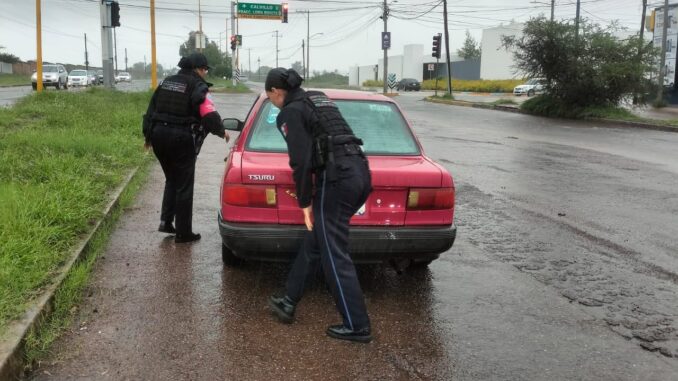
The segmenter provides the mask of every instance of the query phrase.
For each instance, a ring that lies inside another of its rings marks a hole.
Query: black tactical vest
[[[199,80],[190,75],[178,74],[169,77],[165,79],[158,90],[156,101],[156,109],[153,118],[159,120],[170,122],[174,121],[178,123],[184,124],[189,120],[196,117],[196,110],[192,108],[191,96]]]
[[[319,137],[323,135],[328,136],[353,136],[354,134],[352,130],[341,114],[336,104],[327,97],[324,93],[317,91],[306,91],[304,100],[314,112],[313,113],[311,132],[314,138]]]

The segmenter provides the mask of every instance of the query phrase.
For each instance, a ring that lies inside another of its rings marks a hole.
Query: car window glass
[[[363,148],[366,154],[377,155],[415,155],[420,153],[418,146],[404,118],[398,109],[393,104],[386,102],[356,101],[335,101],[347,122],[358,137],[362,139],[364,143]],[[255,123],[246,145],[247,149],[255,151],[278,152],[286,152],[286,144],[276,125],[276,118],[279,110],[268,101],[266,101],[257,115]]]
[[[74,70],[69,74],[72,76],[85,76],[87,74],[86,71],[82,70]]]
[[[58,71],[56,66],[43,66],[43,72],[56,72]]]

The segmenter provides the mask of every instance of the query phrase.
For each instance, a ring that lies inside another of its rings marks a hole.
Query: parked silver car
[[[538,93],[542,93],[544,91],[543,80],[538,78],[534,78],[529,80],[525,83],[514,88],[513,93],[514,95],[519,96],[525,94],[529,97],[534,95]]]
[[[57,90],[62,88],[67,89],[68,85],[68,74],[66,70],[63,65],[57,64],[44,64],[42,68],[43,74],[43,87],[54,86]],[[37,72],[34,72],[31,78],[33,90],[37,90]]]

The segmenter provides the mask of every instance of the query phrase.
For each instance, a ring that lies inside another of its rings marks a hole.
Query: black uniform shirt
[[[312,159],[313,139],[311,133],[311,125],[314,117],[311,109],[303,100],[306,92],[302,89],[297,89],[289,92],[285,99],[283,107],[277,117],[277,127],[282,134],[287,144],[289,159],[289,164],[293,171],[293,177],[295,182],[298,204],[302,209],[311,205],[313,193],[313,187],[312,178],[313,172]]]

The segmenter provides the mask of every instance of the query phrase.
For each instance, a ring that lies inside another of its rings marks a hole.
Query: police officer
[[[269,299],[269,305],[273,312],[282,322],[289,323],[293,322],[296,305],[300,301],[306,285],[312,280],[319,262],[343,320],[342,324],[328,327],[326,333],[334,338],[366,343],[371,341],[370,323],[362,291],[349,252],[349,221],[366,200],[371,190],[371,181],[368,163],[360,147],[362,141],[356,137],[334,103],[322,92],[303,90],[300,86],[303,80],[296,71],[279,68],[270,71],[265,81],[265,90],[270,101],[281,110],[277,118],[277,125],[287,144],[290,164],[295,182],[298,203],[303,212],[306,229],[303,244],[295,259],[286,284],[286,294],[281,297],[274,296]],[[315,195],[313,191],[313,175],[315,175]]]
[[[160,219],[159,232],[176,233],[175,243],[184,243],[198,240],[202,237],[192,231],[192,211],[194,180],[196,159],[203,141],[208,132],[223,138],[228,142],[229,137],[222,124],[220,115],[215,108],[208,90],[211,85],[204,79],[209,69],[207,58],[203,54],[197,53],[182,58],[179,62],[180,71],[175,75],[166,78],[154,93],[143,120],[143,131],[146,149],[152,147],[154,152],[160,163],[166,178]],[[176,221],[176,230],[172,224]]]

